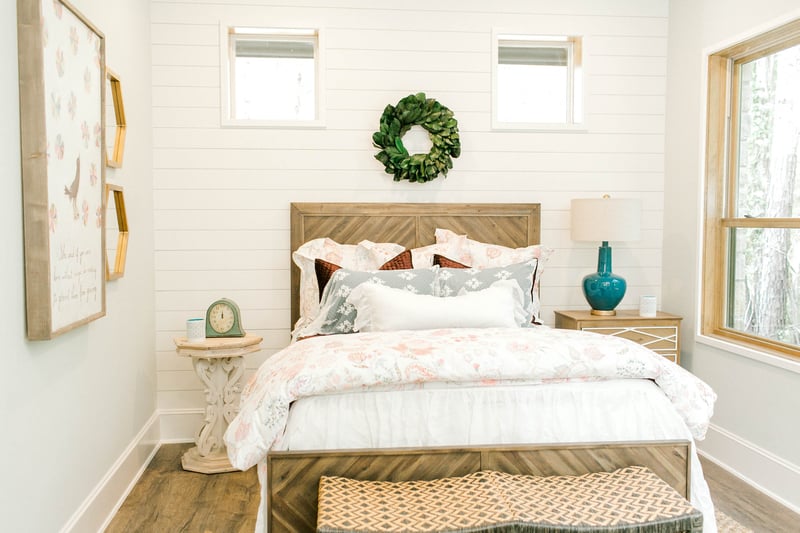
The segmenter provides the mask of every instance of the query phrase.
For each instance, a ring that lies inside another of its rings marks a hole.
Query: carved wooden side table
[[[243,337],[209,338],[198,341],[190,341],[185,337],[174,338],[178,355],[191,357],[194,369],[196,373],[205,386],[206,409],[204,423],[195,439],[196,446],[188,450],[182,457],[182,469],[207,474],[234,471],[227,456],[223,435],[229,424],[238,412],[241,392],[240,380],[244,371],[244,355],[261,350],[262,337],[249,334]]]

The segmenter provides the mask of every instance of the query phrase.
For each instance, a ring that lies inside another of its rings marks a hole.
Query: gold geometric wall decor
[[[107,68],[107,96],[106,100],[107,106],[113,107],[113,114],[109,108],[106,113],[107,118],[106,131],[107,161],[107,166],[117,168],[122,167],[125,140],[126,126],[126,121],[122,96],[121,83],[117,75]],[[108,141],[113,138],[113,144]]]
[[[106,277],[107,281],[118,279],[124,276],[129,232],[123,192],[123,187],[107,183],[106,214],[106,239],[107,247]],[[113,192],[114,202],[110,204],[108,196]],[[115,215],[112,219],[111,212],[112,207]],[[115,218],[117,224],[112,224]]]

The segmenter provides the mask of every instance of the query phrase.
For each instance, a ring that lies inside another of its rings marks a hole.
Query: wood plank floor
[[[153,460],[106,530],[107,533],[138,533],[185,532],[210,533],[253,532],[259,503],[259,486],[255,470],[209,475],[183,471],[180,462],[181,455],[192,444],[165,444],[160,447]],[[800,516],[770,499],[710,461],[701,459],[714,502],[718,509],[757,533],[800,533]]]

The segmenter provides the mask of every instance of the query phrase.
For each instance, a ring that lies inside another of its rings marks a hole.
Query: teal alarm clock
[[[245,336],[245,332],[242,327],[241,322],[241,314],[238,305],[232,300],[226,298],[222,298],[212,303],[208,308],[206,314],[206,338],[234,337],[241,337]]]

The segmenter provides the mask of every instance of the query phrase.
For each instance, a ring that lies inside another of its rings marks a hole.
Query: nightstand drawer
[[[659,311],[655,317],[641,317],[637,311],[621,310],[614,315],[593,315],[587,310],[556,310],[555,315],[555,324],[556,328],[583,330],[605,335],[616,336],[633,341],[649,349],[678,364],[680,363],[680,327],[681,317]]]
[[[642,345],[654,351],[661,352],[670,352],[674,354],[677,350],[678,328],[674,326],[649,326],[647,327],[583,327],[583,331],[591,331],[602,334],[616,336],[630,340]]]

